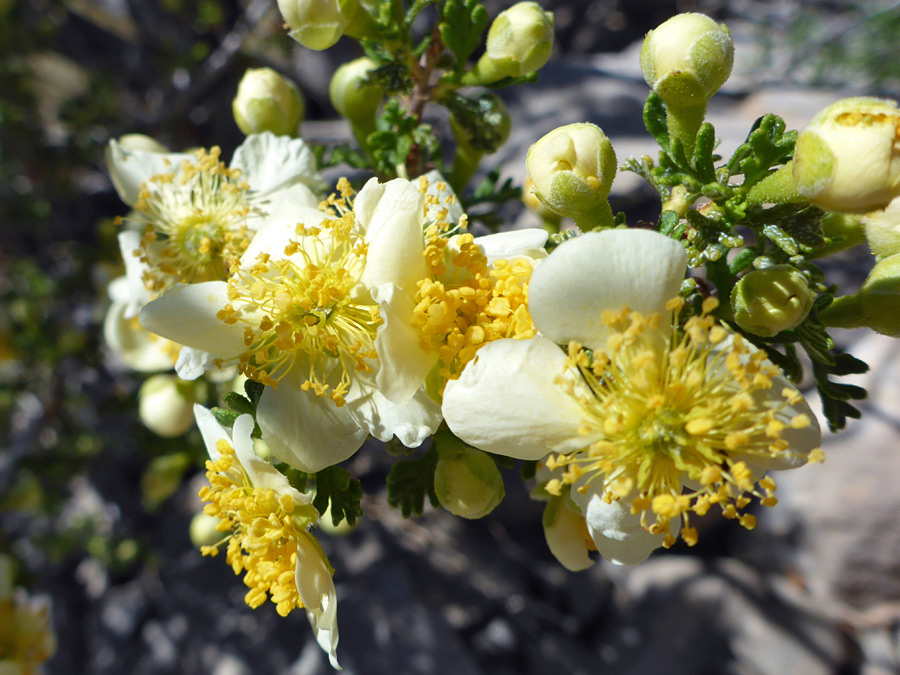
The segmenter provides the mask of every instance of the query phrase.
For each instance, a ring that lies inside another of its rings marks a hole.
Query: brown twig
[[[426,107],[430,100],[435,86],[431,83],[432,74],[444,49],[443,43],[438,28],[434,27],[431,42],[418,62],[414,62],[411,72],[414,86],[407,103],[408,113],[415,118],[417,122],[421,120]],[[407,173],[410,178],[415,178],[423,172],[423,160],[419,144],[414,142],[411,147],[406,160]]]

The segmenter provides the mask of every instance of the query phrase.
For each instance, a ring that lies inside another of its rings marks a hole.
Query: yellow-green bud
[[[823,233],[827,243],[823,247],[816,249],[807,255],[807,259],[813,259],[826,257],[859,245],[867,241],[862,217],[851,214],[844,214],[831,212],[826,214],[821,221]]]
[[[616,156],[611,143],[600,128],[590,123],[577,123],[557,128],[540,139],[529,149],[526,160],[528,172],[533,182],[534,193],[541,202],[558,214],[578,219],[595,215],[600,211],[610,211],[609,218],[611,226],[611,213],[607,198],[617,169]]]
[[[884,210],[872,212],[862,217],[862,222],[864,226],[865,236],[872,251],[878,258],[885,258],[900,253],[900,197],[892,201]]]
[[[332,105],[341,116],[357,124],[369,125],[373,121],[384,96],[384,87],[374,84],[362,84],[376,65],[369,57],[361,57],[340,66],[335,72],[329,85],[329,94]]]
[[[544,11],[537,2],[520,2],[499,14],[492,23],[487,35],[485,52],[477,64],[473,72],[475,83],[488,84],[507,77],[521,77],[538,70],[546,64],[552,52],[554,36],[554,24],[553,13]]]
[[[469,94],[466,98],[472,99],[478,107],[481,114],[478,120],[478,129],[473,129],[461,123],[456,114],[451,115],[450,123],[453,134],[457,144],[465,147],[467,151],[482,154],[491,154],[497,151],[508,140],[511,129],[511,120],[508,109],[503,101],[495,92],[488,90],[482,90]]]
[[[435,468],[434,481],[435,492],[441,505],[455,515],[469,519],[481,518],[491,512],[502,500],[505,495],[503,480],[493,459],[485,453],[457,442],[442,439],[438,446],[440,458]]]
[[[813,301],[813,295],[803,274],[790,265],[778,265],[750,272],[740,279],[732,290],[731,299],[735,320],[740,327],[748,332],[761,337],[772,337],[783,331],[793,328],[800,324],[810,311]]]
[[[187,432],[194,424],[193,404],[197,401],[193,391],[193,383],[186,382],[172,375],[160,374],[148,378],[142,385],[139,391],[139,413],[142,423],[153,432],[165,438],[174,438]]]
[[[347,535],[355,530],[359,524],[358,520],[351,526],[345,517],[336,525],[334,525],[331,510],[331,503],[329,502],[328,506],[317,523],[319,529],[330,536],[338,537]]]
[[[199,549],[204,546],[213,546],[229,534],[218,531],[217,527],[221,521],[218,517],[207,515],[205,512],[201,511],[194,515],[190,523],[189,530],[190,539],[193,545]]]
[[[270,68],[247,69],[243,76],[232,104],[232,110],[236,124],[246,136],[268,131],[279,136],[296,136],[298,127],[305,114],[305,105],[299,89],[293,82]]]
[[[289,36],[306,47],[318,51],[329,48],[337,42],[353,19],[358,7],[358,0],[277,0],[278,7],[289,29]]]
[[[870,98],[849,98],[838,101],[819,112],[797,138],[792,166],[793,177],[798,193],[814,205],[827,210],[850,213],[863,213],[886,208],[891,201],[900,195],[900,112],[895,101]]]
[[[648,84],[667,104],[679,107],[691,107],[705,104],[729,77],[733,63],[734,48],[728,28],[705,15],[696,13],[684,13],[675,16],[648,33],[643,44],[640,57],[641,68]]]
[[[844,328],[853,328],[868,327],[880,333],[894,337],[900,337],[900,254],[895,254],[877,262],[858,293],[836,298],[833,304],[820,313],[819,317],[826,325]]]
[[[149,463],[144,472],[141,479],[141,485],[144,504],[148,508],[155,508],[171,496],[180,485],[186,471],[192,463],[188,454],[183,452],[173,453],[173,454],[158,456]]]
[[[134,133],[124,135],[118,139],[119,146],[128,151],[138,151],[158,153],[168,153],[169,149],[153,138],[143,134]]]

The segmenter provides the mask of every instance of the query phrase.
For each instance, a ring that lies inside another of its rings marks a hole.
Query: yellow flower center
[[[286,616],[294,609],[303,607],[295,581],[298,544],[301,537],[311,538],[305,529],[317,519],[317,512],[311,505],[297,504],[290,495],[278,495],[273,490],[254,487],[236,458],[233,447],[224,440],[218,440],[217,449],[221,455],[220,459],[206,462],[207,475],[210,485],[202,487],[198,495],[206,504],[204,513],[219,518],[218,530],[229,534],[218,544],[200,548],[203,555],[216,556],[220,547],[227,542],[226,561],[237,575],[245,571],[244,582],[250,589],[245,596],[245,602],[254,609],[262,605],[269,595],[279,615]]]
[[[420,345],[425,351],[437,351],[441,365],[437,373],[445,379],[456,379],[482,346],[493,340],[504,338],[526,339],[534,336],[535,330],[527,308],[527,287],[533,268],[529,260],[522,258],[511,261],[498,259],[491,267],[469,233],[457,235],[449,240],[438,226],[432,226],[426,233],[425,255],[431,276],[419,281],[413,320],[414,327],[419,331]],[[447,247],[452,243],[456,250],[452,252]]]
[[[690,527],[689,512],[702,516],[716,503],[727,518],[737,518],[746,529],[755,527],[755,517],[740,512],[755,496],[766,507],[776,503],[772,478],[755,479],[748,463],[795,455],[781,435],[786,428],[802,429],[812,424],[808,416],[790,407],[803,399],[796,389],[786,386],[777,398],[763,393],[772,388],[780,371],[765,360],[764,352],[750,350],[742,338],[716,325],[709,313],[718,305],[714,299],[707,299],[701,315],[688,319],[683,330],[674,325],[668,338],[659,330],[660,314],[643,315],[624,308],[618,312],[604,312],[603,321],[610,330],[605,349],[592,352],[573,342],[569,346],[569,362],[580,371],[587,394],[570,381],[567,385],[583,407],[585,418],[581,433],[596,439],[582,451],[548,458],[548,468],[565,468],[561,478],[549,481],[547,491],[559,495],[563,485],[577,483],[584,493],[593,481],[601,480],[604,501],[631,498],[632,513],[640,513],[642,526],[652,533],[668,533],[670,521],[681,516],[685,523],[680,535],[690,546],[697,542],[697,530]],[[675,298],[667,307],[677,312],[684,302]],[[682,482],[685,478],[700,486],[695,489],[684,489]],[[667,534],[663,545],[669,546],[676,540]]]
[[[346,199],[332,199],[327,203],[338,210],[338,215],[326,219],[317,227],[297,226],[296,233],[302,240],[289,242],[284,251],[285,258],[275,260],[268,254],[261,254],[252,268],[239,270],[229,280],[229,303],[217,316],[228,324],[243,322],[246,351],[236,358],[238,367],[249,378],[273,386],[296,366],[306,370],[302,388],[333,399],[338,406],[342,406],[354,373],[372,371],[370,361],[377,358],[374,342],[380,319],[378,306],[360,280],[366,263],[366,244],[354,227],[354,218]]]
[[[177,171],[156,175],[141,187],[134,213],[126,219],[144,227],[139,256],[149,268],[143,278],[148,290],[161,293],[176,283],[194,283],[212,280],[225,279],[250,242],[246,221],[251,211],[248,185],[240,179],[240,172],[226,167],[219,159],[221,149],[214,147],[210,151],[198,150],[195,162],[184,161]]]

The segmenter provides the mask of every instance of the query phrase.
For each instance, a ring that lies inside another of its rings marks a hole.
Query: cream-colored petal
[[[523,256],[534,259],[540,259],[548,256],[544,247],[548,239],[549,234],[546,230],[538,228],[529,228],[492,234],[476,238],[475,242],[486,256],[489,266],[499,259],[511,260]]]
[[[544,509],[543,522],[545,539],[550,550],[559,562],[567,569],[574,572],[586,569],[595,563],[590,556],[584,534],[585,528],[583,517],[567,508],[562,498],[552,498]]]
[[[332,577],[320,548],[309,533],[302,533],[298,545],[295,581],[301,600],[307,611],[307,616],[318,644],[329,657],[330,665],[336,669],[340,669],[336,654],[339,637],[336,616],[337,602],[335,586]]]
[[[106,161],[109,174],[113,185],[123,202],[131,206],[137,201],[141,185],[155,175],[174,172],[184,160],[195,161],[194,155],[182,153],[164,153],[135,150],[128,150],[115,140],[111,140],[106,150]]]
[[[439,171],[433,170],[423,175],[428,184],[426,194],[437,199],[437,203],[429,203],[426,207],[426,221],[436,221],[441,212],[446,211],[443,220],[451,224],[457,224],[464,213],[460,202],[453,189]],[[438,191],[438,184],[442,184],[443,189]]]
[[[502,339],[491,343],[479,350],[474,360],[467,364],[460,378],[448,382],[443,396],[443,414],[450,429],[464,441],[483,450],[519,459],[532,460],[540,459],[550,452],[568,452],[586,447],[595,439],[578,435],[584,413],[575,399],[558,380],[574,376],[566,367],[566,355],[554,343],[539,337],[529,340]]]
[[[620,310],[624,305],[643,313],[664,312],[666,302],[678,295],[686,268],[686,255],[681,244],[653,231],[633,229],[592,232],[564,242],[535,270],[529,284],[529,311],[537,328],[544,336],[560,344],[575,340],[587,346],[597,346],[605,343],[608,331],[602,322],[603,310]]]
[[[292,241],[302,241],[302,237],[298,236],[296,227],[299,223],[308,226],[318,226],[327,215],[317,209],[306,207],[294,207],[282,204],[265,218],[241,258],[241,266],[245,268],[252,267],[260,253],[268,253],[275,259],[285,258],[285,247]]]
[[[249,135],[235,151],[230,167],[241,171],[242,176],[257,195],[264,196],[288,187],[296,183],[301,183],[313,188],[321,187],[324,183],[322,176],[318,173],[316,161],[311,149],[302,139],[285,136],[276,136],[270,132]]]
[[[573,500],[583,508],[588,530],[600,555],[615,564],[633,565],[642,562],[657,548],[662,545],[663,535],[650,534],[641,528],[640,515],[631,513],[630,504],[617,501],[607,504],[599,492],[589,491],[587,501],[579,500],[577,490],[572,490]],[[676,533],[680,519],[672,520],[670,532]]]
[[[436,352],[427,352],[419,346],[420,335],[412,324],[414,303],[410,295],[390,284],[373,289],[373,297],[380,305],[381,324],[376,335],[375,346],[380,364],[375,381],[377,389],[389,400],[395,403],[403,403],[416,393],[438,359]]]
[[[289,218],[291,213],[300,208],[317,209],[320,201],[308,186],[301,184],[296,184],[284,189],[279,190],[266,196],[257,196],[252,201],[254,207],[248,217],[248,225],[251,230],[257,230],[268,221],[270,216]]]
[[[360,429],[345,406],[338,408],[330,398],[318,396],[311,391],[301,391],[299,378],[290,374],[280,381],[277,388],[265,387],[257,412],[257,420],[267,444],[278,459],[301,471],[314,473],[345,460],[357,451],[367,436],[366,430]]]
[[[221,454],[218,449],[218,441],[223,440],[227,442],[229,446],[234,447],[231,436],[228,432],[216,419],[212,412],[200,404],[195,403],[193,409],[196,422],[211,460],[216,461],[221,458]],[[252,420],[249,415],[240,417],[247,417]]]
[[[207,352],[184,346],[179,351],[177,360],[175,364],[175,371],[181,379],[190,381],[195,380],[202,376],[208,371],[218,372],[214,362],[216,357]]]
[[[109,295],[114,302],[123,302],[127,304],[126,318],[136,317],[142,306],[151,300],[153,296],[144,283],[143,276],[148,267],[141,259],[140,251],[141,235],[133,231],[119,232],[117,237],[125,269],[124,283],[115,280],[109,287]]]
[[[204,283],[178,286],[143,307],[139,316],[141,324],[152,332],[180,344],[224,358],[234,357],[246,350],[243,340],[243,330],[240,324],[226,324],[215,315],[229,303],[226,282],[213,281]]]
[[[356,195],[353,202],[353,209],[355,216],[355,223],[362,233],[366,233],[376,208],[386,189],[388,183],[380,183],[377,178],[373,178],[369,179],[360,191]]]
[[[138,323],[136,318],[126,318],[127,305],[120,303],[112,303],[104,320],[103,332],[105,341],[109,347],[129,368],[138,372],[152,372],[172,369],[175,363],[175,346],[168,341],[147,331]]]
[[[357,424],[379,440],[386,442],[396,436],[406,447],[418,447],[425,439],[434,434],[442,420],[440,405],[433,400],[421,389],[402,404],[394,404],[386,398],[370,383],[356,381],[347,397],[346,407]]]
[[[413,296],[416,291],[416,283],[427,275],[427,268],[424,256],[423,218],[424,198],[413,183],[400,179],[395,179],[384,186],[384,191],[371,213],[371,219],[361,223],[368,246],[366,265],[362,278],[364,284],[372,288],[391,282]]]

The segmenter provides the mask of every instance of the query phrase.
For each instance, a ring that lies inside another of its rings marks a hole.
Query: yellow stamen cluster
[[[350,209],[349,194],[342,198],[332,197],[322,205],[324,211],[336,214],[315,227],[296,226],[297,240],[292,241],[283,249],[284,258],[274,259],[267,253],[260,254],[252,268],[239,270],[229,280],[228,296],[230,303],[217,314],[227,324],[243,323],[246,350],[236,358],[238,368],[249,378],[273,386],[295,367],[306,369],[303,389],[329,397],[339,406],[343,405],[354,373],[372,371],[371,360],[378,358],[374,345],[377,327],[381,322],[377,305],[360,281],[366,259],[366,244],[354,227],[354,215]],[[348,190],[350,185],[338,184]]]
[[[527,308],[527,288],[533,269],[529,259],[497,260],[491,267],[470,233],[458,235],[449,240],[433,225],[426,233],[425,257],[430,269],[430,276],[419,281],[413,323],[420,335],[420,346],[427,351],[437,351],[441,364],[439,374],[446,379],[457,379],[464,366],[473,359],[478,349],[491,341],[502,338],[528,339],[534,336],[535,330]],[[451,254],[447,247],[452,243],[456,251]]]
[[[248,246],[250,237],[246,222],[251,210],[248,185],[242,181],[238,170],[228,168],[219,160],[220,148],[214,147],[210,151],[198,150],[195,161],[185,160],[177,170],[154,176],[142,185],[133,213],[126,219],[143,227],[140,252],[136,253],[148,267],[143,280],[148,290],[161,293],[176,283],[193,283],[226,278]]]
[[[33,604],[22,592],[0,599],[0,663],[12,663],[10,672],[31,675],[42,671],[40,666],[53,655],[56,645],[56,640],[50,626],[49,607],[45,604],[41,605]]]
[[[296,503],[290,495],[278,495],[272,490],[252,486],[228,441],[219,440],[217,446],[221,458],[206,463],[209,486],[202,487],[198,495],[206,504],[204,513],[220,519],[216,529],[228,535],[214,546],[201,547],[202,555],[216,556],[221,546],[227,542],[226,561],[237,575],[244,571],[244,583],[250,589],[245,596],[245,602],[254,609],[262,605],[269,595],[279,615],[286,616],[294,609],[303,607],[295,580],[298,544],[301,537],[310,537],[305,528],[317,518],[314,506]]]
[[[604,312],[603,323],[609,328],[606,349],[591,352],[574,342],[569,345],[569,363],[581,373],[586,390],[577,389],[574,382],[562,380],[586,412],[582,433],[592,441],[583,451],[549,457],[547,464],[550,469],[564,468],[561,478],[551,480],[546,490],[559,495],[563,486],[578,483],[578,489],[585,493],[596,479],[602,481],[602,495],[607,502],[630,498],[632,514],[640,514],[643,528],[652,533],[666,533],[664,546],[671,546],[676,539],[668,534],[670,522],[682,518],[681,536],[689,546],[697,543],[697,530],[691,527],[689,514],[704,515],[717,504],[726,518],[738,520],[748,530],[755,526],[754,516],[740,513],[755,496],[764,506],[775,506],[775,482],[767,476],[756,480],[748,463],[793,455],[782,431],[810,426],[810,417],[791,408],[802,399],[798,390],[786,386],[776,397],[764,392],[774,387],[779,370],[765,360],[765,353],[751,350],[740,336],[727,333],[709,314],[718,304],[712,297],[704,302],[702,315],[689,318],[683,329],[673,326],[668,337],[660,329],[661,315],[646,315],[626,309]],[[667,307],[677,314],[684,301],[675,298]],[[686,478],[698,488],[686,489],[681,482]]]

